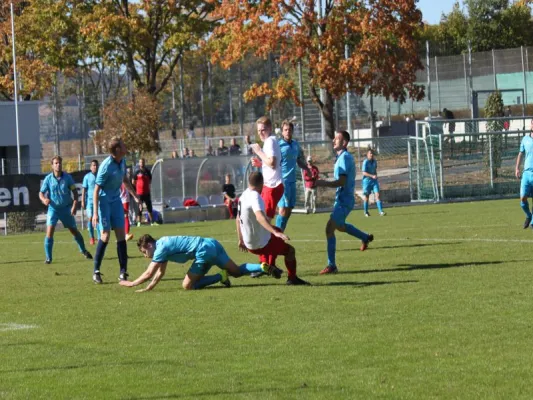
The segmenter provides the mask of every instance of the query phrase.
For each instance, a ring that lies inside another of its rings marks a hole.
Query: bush
[[[22,233],[30,231],[34,231],[36,227],[36,214],[33,212],[13,212],[7,214],[7,225],[9,233]]]

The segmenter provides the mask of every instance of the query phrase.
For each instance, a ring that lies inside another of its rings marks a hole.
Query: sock
[[[117,242],[117,253],[119,261],[120,269],[120,273],[126,273],[127,271],[128,258],[126,241],[122,239],[122,241]]]
[[[382,213],[383,211],[382,204],[381,200],[379,201],[376,202],[376,203],[379,213]]]
[[[528,201],[523,202],[522,200],[520,204],[521,206],[521,207],[525,213],[527,217],[527,218],[531,218],[532,216],[531,212],[529,208],[529,204]]]
[[[276,219],[276,225],[283,233],[285,230],[288,222],[288,218],[279,214],[278,215]]]
[[[94,272],[99,271],[108,243],[104,242],[99,239],[97,246],[95,255],[94,260]]]
[[[90,239],[94,239],[94,228],[91,220],[89,220],[88,226],[88,230]]]
[[[336,266],[335,260],[336,246],[336,238],[337,237],[333,236],[327,238],[327,245],[328,265],[331,266]]]
[[[211,275],[202,277],[201,279],[194,284],[194,289],[201,289],[205,287],[216,283],[221,281],[223,279],[222,278],[221,274],[214,274],[216,275]]]
[[[81,233],[78,231],[76,235],[74,236],[74,240],[75,240],[81,253],[85,253],[86,250],[83,237]]]
[[[292,279],[296,277],[296,268],[297,264],[296,259],[292,260],[289,260],[285,259],[285,265],[288,272],[288,279]]]
[[[369,236],[365,233],[359,230],[354,226],[350,224],[345,224],[345,229],[348,234],[357,238],[363,241],[367,241]]]
[[[46,259],[52,260],[52,253],[54,240],[53,238],[49,238],[45,236],[44,245]]]
[[[368,201],[364,201],[364,205],[363,203],[364,209],[364,213],[367,214],[368,212]]]
[[[261,264],[253,264],[247,263],[239,266],[240,273],[243,275],[248,275],[255,272],[262,272]]]

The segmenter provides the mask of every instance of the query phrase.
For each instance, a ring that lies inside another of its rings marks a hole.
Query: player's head
[[[350,136],[348,132],[346,131],[337,131],[335,134],[333,141],[333,147],[335,151],[339,151],[346,148],[347,147],[350,140]]]
[[[261,192],[263,188],[264,181],[263,176],[261,172],[253,172],[249,175],[248,180],[249,188],[258,192],[261,193]]]
[[[308,156],[307,159],[307,163],[308,165],[312,165],[313,161],[311,156]]]
[[[293,134],[294,130],[294,124],[290,121],[285,119],[282,123],[282,136],[285,141],[290,142],[292,139]]]
[[[90,167],[90,171],[95,175],[98,169],[99,164],[98,160],[95,159],[91,161]]]
[[[144,168],[145,166],[145,160],[144,158],[140,158],[138,164],[140,168]]]
[[[256,121],[257,127],[257,131],[262,141],[263,141],[271,135],[272,129],[272,123],[269,117],[264,116],[260,118]]]
[[[231,182],[231,176],[230,174],[226,174],[225,177],[225,183],[228,184]]]
[[[127,149],[124,143],[120,137],[113,137],[109,143],[108,148],[109,152],[115,160],[120,161],[121,161],[123,157],[127,154]]]
[[[224,139],[219,139],[219,148],[223,148],[224,146]]]
[[[374,156],[374,151],[372,149],[368,149],[367,154],[367,158],[368,160],[372,160]]]
[[[53,157],[51,161],[52,169],[55,172],[60,173],[62,170],[62,157],[58,155],[57,155]]]
[[[155,251],[155,245],[156,241],[151,235],[147,234],[145,234],[138,239],[137,244],[139,251],[147,258],[152,258]]]

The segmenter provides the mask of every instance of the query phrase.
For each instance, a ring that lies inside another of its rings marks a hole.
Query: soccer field
[[[165,277],[154,291],[140,294],[117,285],[118,263],[114,244],[109,245],[102,269],[105,285],[97,286],[91,282],[92,262],[82,258],[68,232],[57,233],[53,265],[44,265],[43,234],[1,237],[0,344],[0,399],[144,399],[221,398],[230,399],[353,398],[421,399],[436,398],[529,399],[533,397],[531,253],[533,231],[521,229],[524,216],[517,199],[496,201],[390,208],[384,218],[371,208],[372,218],[364,218],[361,209],[352,212],[347,221],[376,236],[367,251],[359,252],[360,242],[342,233],[337,234],[339,274],[319,277],[318,273],[326,264],[324,229],[328,215],[293,215],[286,230],[297,252],[299,275],[314,286],[293,288],[269,277],[232,279],[233,287],[228,289],[220,285],[189,293],[180,288],[186,267],[170,263]],[[237,252],[234,220],[133,229],[136,239],[144,232],[157,237],[165,235],[201,235],[219,239],[236,262],[255,261],[255,256]],[[130,241],[130,280],[140,274],[148,264]],[[281,258],[277,264],[285,271]]]

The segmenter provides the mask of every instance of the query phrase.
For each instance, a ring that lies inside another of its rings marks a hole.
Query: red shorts
[[[123,204],[123,208],[126,215],[127,214],[129,213],[129,203],[121,203]]]
[[[270,188],[264,185],[261,194],[261,196],[265,204],[265,210],[266,216],[272,219],[276,213],[276,207],[278,203],[282,197],[284,192],[284,186],[281,182],[279,185],[274,188]]]
[[[272,235],[270,239],[266,246],[262,248],[253,250],[249,250],[250,253],[258,255],[260,262],[264,262],[270,265],[275,265],[275,263],[277,256],[282,255],[284,256],[288,254],[289,250],[289,245],[284,241],[276,236]]]

